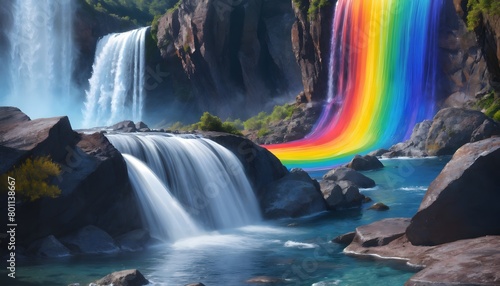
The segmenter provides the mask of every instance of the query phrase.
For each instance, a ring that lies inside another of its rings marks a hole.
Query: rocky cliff
[[[207,110],[223,117],[230,116],[245,117],[275,104],[290,100],[302,89],[300,71],[293,54],[290,31],[294,21],[294,14],[289,0],[240,0],[236,1],[216,0],[183,0],[178,9],[169,12],[160,19],[157,34],[160,51],[165,60],[180,59],[184,72],[189,79],[189,87],[197,99],[192,102],[198,105],[200,110]]]

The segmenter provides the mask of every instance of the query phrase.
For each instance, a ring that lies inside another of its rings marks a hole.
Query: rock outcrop
[[[416,125],[409,140],[392,146],[387,153],[379,149],[376,154],[385,157],[397,157],[401,156],[420,157],[439,155],[451,155],[462,146],[467,143],[473,142],[500,135],[500,124],[488,117],[480,111],[458,108],[446,108],[439,111],[435,116],[432,121],[424,121]]]
[[[340,181],[349,181],[354,183],[357,187],[362,188],[371,188],[375,186],[375,182],[370,178],[350,168],[344,167],[338,167],[327,172],[323,177],[323,180]]]
[[[482,90],[487,87],[489,76],[487,65],[487,60],[480,44],[476,41],[476,37],[474,33],[467,30],[465,21],[467,0],[449,0],[444,2],[443,12],[441,18],[439,37],[439,67],[442,72],[438,81],[437,90],[439,105],[442,107],[460,107],[469,106],[476,100],[475,95]]]
[[[300,5],[293,3],[296,19],[292,29],[292,41],[295,57],[301,68],[302,80],[304,88],[304,97],[309,102],[314,101],[319,102],[325,99],[327,94],[328,73],[330,53],[330,41],[324,39],[330,39],[332,30],[331,26],[333,18],[333,10],[330,5],[326,5],[326,8],[317,9],[314,14],[309,15],[308,9],[313,0],[300,1]]]
[[[500,225],[498,221],[500,214],[498,203],[500,199],[500,138],[496,137],[465,145],[456,152],[452,159],[436,179],[431,184],[425,196],[417,214],[413,217],[407,232],[408,239],[415,245],[435,245],[467,238],[473,238],[488,235],[500,235]]]
[[[125,163],[121,155],[102,134],[79,134],[73,131],[67,117],[31,120],[17,108],[7,107],[0,107],[0,156],[2,160],[0,167],[1,173],[5,173],[29,157],[48,156],[61,167],[61,174],[51,182],[56,185],[63,191],[59,197],[42,199],[32,202],[23,202],[18,205],[16,220],[19,225],[17,232],[19,245],[27,244],[50,235],[61,237],[88,225],[94,225],[114,236],[142,227],[133,193],[128,183]]]
[[[265,187],[263,192],[259,199],[264,217],[271,219],[291,217],[298,217],[327,210],[318,182],[311,179],[305,171],[298,169],[294,169],[278,181],[273,182]]]
[[[404,233],[404,228],[408,219],[388,219],[357,229],[356,235],[363,236],[371,235],[371,246],[362,246],[363,241],[355,239],[344,251],[346,254],[363,257],[370,256],[377,258],[405,261],[410,267],[423,269],[408,280],[405,284],[409,286],[434,285],[497,285],[500,278],[498,267],[500,260],[500,254],[498,250],[500,246],[500,236],[488,236],[472,239],[461,240],[435,246],[415,246],[410,243]],[[388,229],[389,233],[381,232],[377,234],[377,229]],[[399,220],[401,224],[394,227],[394,222]],[[373,230],[373,232],[365,232],[364,230]],[[390,240],[384,240],[389,236]]]
[[[374,156],[367,155],[363,156],[357,155],[351,160],[351,162],[347,164],[347,167],[352,169],[356,171],[364,171],[380,169],[384,167],[384,165]]]
[[[347,208],[359,206],[364,200],[365,196],[359,193],[359,189],[353,182],[344,180],[339,181],[325,180],[321,180],[320,185],[321,191],[329,209],[334,210],[343,208]]]
[[[268,1],[248,1],[184,0],[178,8],[165,14],[159,21],[157,36],[159,48],[164,59],[178,58],[182,63],[184,72],[190,79],[191,84],[187,86],[192,91],[201,110],[206,111],[225,117],[232,115],[242,117],[253,115],[271,102],[271,107],[284,96],[291,100],[302,88],[300,81],[300,70],[294,58],[290,36],[294,16],[290,1],[286,0]],[[239,113],[235,114],[235,107],[245,106],[245,109],[237,108]]]
[[[500,225],[498,221],[500,210],[497,206],[500,196],[500,136],[465,145],[459,149],[437,178],[431,184],[416,215],[411,219],[392,219],[379,221],[366,226],[358,227],[351,242],[344,252],[356,256],[371,256],[379,258],[399,259],[414,267],[424,268],[414,276],[404,285],[497,285],[500,278],[498,267],[500,260]],[[336,240],[348,242],[352,236],[351,232]]]
[[[98,286],[110,285],[117,286],[140,286],[149,284],[149,281],[136,269],[132,269],[128,270],[124,270],[112,273],[102,278],[95,282]]]
[[[67,248],[58,240],[52,235],[51,235],[34,242],[30,245],[27,250],[29,254],[41,257],[47,257],[51,258],[64,257],[71,255],[70,250]]]
[[[83,227],[76,232],[69,235],[61,238],[62,243],[66,245],[69,249],[76,253],[88,254],[111,253],[115,253],[119,251],[119,248],[113,238],[109,234],[98,228],[92,225]]]

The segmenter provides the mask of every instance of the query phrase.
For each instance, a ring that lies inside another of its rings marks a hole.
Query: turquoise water
[[[6,278],[6,271],[1,272],[0,285],[66,285],[77,282],[86,285],[111,272],[131,268],[137,268],[155,285],[182,285],[195,282],[202,282],[207,285],[248,285],[245,281],[256,276],[269,276],[286,279],[282,285],[401,285],[415,273],[399,262],[356,259],[342,254],[343,247],[330,242],[332,238],[353,230],[358,226],[389,217],[411,217],[417,210],[427,187],[447,163],[448,158],[434,158],[432,159],[394,159],[382,161],[387,167],[382,170],[364,173],[377,182],[377,187],[361,191],[376,202],[381,201],[391,208],[386,212],[377,212],[366,209],[371,205],[367,204],[361,208],[320,214],[304,218],[269,222],[237,229],[215,232],[165,245],[156,245],[142,252],[86,257],[74,257],[62,259],[24,260],[19,262],[15,280]],[[324,172],[311,173],[313,177],[320,178]]]

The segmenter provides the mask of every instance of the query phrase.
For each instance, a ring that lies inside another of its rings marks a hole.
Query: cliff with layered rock
[[[302,90],[300,71],[293,54],[290,32],[295,19],[290,0],[257,0],[253,1],[243,0],[236,1],[208,0],[199,1],[183,0],[177,8],[167,13],[159,20],[157,36],[159,49],[163,58],[168,61],[177,58],[182,62],[183,71],[190,80],[188,86],[196,98],[191,102],[198,105],[200,110],[206,110],[223,117],[231,116],[246,117],[279,103],[287,102]]]

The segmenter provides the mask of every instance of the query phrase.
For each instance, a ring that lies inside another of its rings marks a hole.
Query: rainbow
[[[302,140],[280,144],[263,146],[273,153],[289,168],[299,167],[308,170],[321,170],[345,163],[356,154],[362,154],[380,148],[386,148],[409,137],[415,124],[434,115],[435,90],[434,86],[436,79],[439,19],[444,0],[339,0],[335,8],[332,41],[327,102],[321,115],[312,132]]]

